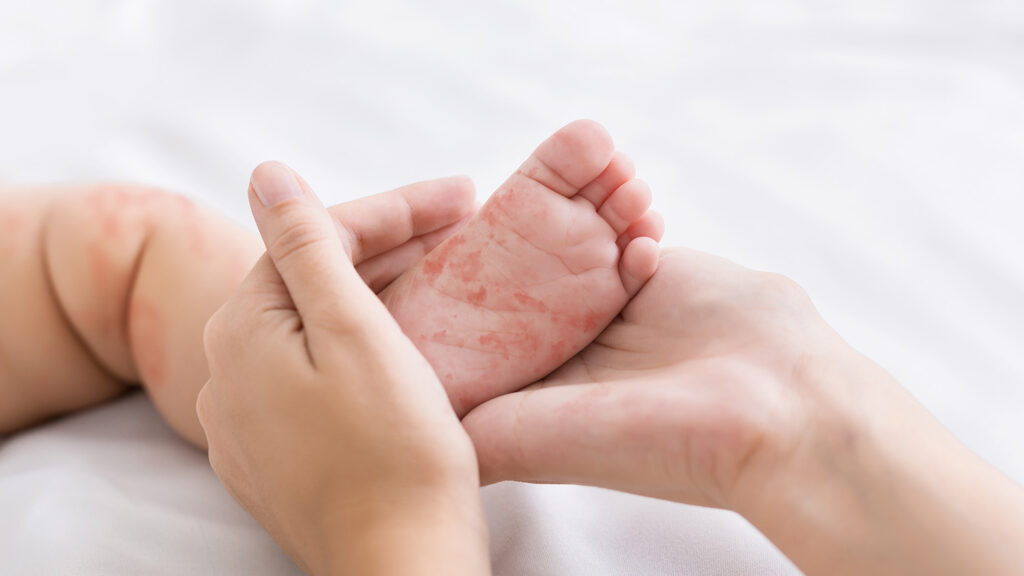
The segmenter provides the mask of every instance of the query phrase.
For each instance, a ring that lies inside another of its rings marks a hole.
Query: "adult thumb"
[[[304,181],[287,166],[279,162],[270,161],[260,164],[252,173],[249,194],[251,209],[270,258],[281,277],[300,316],[307,320],[316,319],[319,325],[324,320],[347,321],[361,307],[351,300],[372,296],[356,271],[339,237],[333,220],[321,202]]]
[[[464,417],[462,422],[476,448],[482,483],[489,484],[509,480],[539,483],[561,483],[589,485],[679,501],[700,501],[699,493],[686,473],[685,459],[678,448],[691,433],[688,422],[699,420],[691,417],[689,402],[679,402],[666,406],[673,396],[641,382],[623,381],[617,386],[595,383],[584,383],[532,387],[493,399],[477,407]]]

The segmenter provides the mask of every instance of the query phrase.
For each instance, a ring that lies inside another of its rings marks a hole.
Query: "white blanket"
[[[109,179],[142,181],[184,191],[248,222],[245,191],[249,170],[263,159],[291,162],[330,203],[453,172],[472,175],[482,195],[494,189],[542,138],[572,118],[590,116],[605,123],[651,185],[669,227],[666,242],[717,252],[747,265],[787,273],[807,288],[823,313],[852,344],[888,368],[963,441],[1019,482],[1024,480],[1024,262],[1020,224],[1024,204],[1024,4],[995,0],[949,3],[910,1],[543,2],[300,2],[0,0],[0,179],[21,183]],[[142,395],[137,395],[0,442],[0,573],[13,575],[216,574],[279,575],[299,572],[221,488],[202,456],[173,437]],[[795,569],[760,535],[736,515],[585,488],[505,484],[484,490],[496,574],[794,574]]]

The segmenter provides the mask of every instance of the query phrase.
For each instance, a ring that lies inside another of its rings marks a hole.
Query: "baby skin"
[[[635,177],[631,161],[616,151],[606,131],[594,122],[578,120],[552,135],[472,216],[472,186],[463,178],[422,183],[330,209],[359,270],[405,331],[435,368],[459,416],[494,396],[520,389],[553,371],[597,337],[656,270],[662,223],[650,207],[650,190]],[[111,399],[133,384],[142,384],[169,425],[192,444],[206,445],[194,408],[198,392],[208,378],[201,337],[206,321],[235,290],[264,249],[257,237],[181,197],[141,186],[105,186],[0,193],[0,421],[0,435]]]

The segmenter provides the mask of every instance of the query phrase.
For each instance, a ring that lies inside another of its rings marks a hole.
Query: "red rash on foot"
[[[478,339],[479,344],[489,350],[488,351],[500,353],[504,355],[507,360],[508,358],[508,344],[496,333],[487,334],[481,335]]]
[[[460,234],[456,234],[450,238],[428,255],[425,259],[422,270],[426,275],[429,283],[433,284],[443,271],[450,257],[453,250],[457,247],[465,243],[466,239],[464,235]]]
[[[509,188],[495,193],[481,211],[483,219],[497,229],[509,229],[509,224],[504,220],[515,221],[534,220],[543,221],[548,209],[542,195],[522,189]],[[558,196],[564,200],[562,196]]]
[[[167,375],[165,337],[166,324],[160,311],[156,306],[142,298],[135,297],[131,302],[129,321],[132,350],[139,377],[142,382],[150,390],[158,388],[166,381]]]
[[[486,298],[487,294],[486,288],[481,286],[477,291],[467,293],[467,301],[472,304],[477,305],[482,305]]]
[[[490,243],[500,246],[504,247],[507,243],[505,239],[498,237],[492,232],[488,234],[488,239]]]
[[[479,250],[468,254],[463,258],[457,258],[450,259],[448,265],[452,272],[458,275],[459,279],[464,283],[468,283],[474,281],[483,267],[481,253]]]
[[[515,299],[522,305],[531,310],[537,312],[547,312],[549,309],[545,303],[526,294],[521,292],[518,292],[514,294]]]
[[[500,355],[507,360],[513,358],[533,358],[541,351],[541,337],[525,323],[508,332],[498,332],[481,335],[477,340],[484,350]]]
[[[600,327],[602,318],[599,314],[593,313],[589,313],[583,316],[569,315],[562,314],[558,312],[554,312],[551,316],[552,323],[561,324],[578,331],[590,332]]]
[[[525,331],[517,334],[514,343],[523,357],[530,357],[535,355],[540,352],[540,339],[539,335],[531,331]]]
[[[600,315],[593,313],[589,313],[582,319],[582,330],[585,332],[589,332],[594,330],[599,327],[599,323],[601,319]]]
[[[558,341],[551,346],[551,351],[549,355],[549,363],[557,363],[560,365],[565,360],[565,351],[568,345],[568,341],[563,339]]]
[[[432,258],[428,258],[423,265],[423,270],[431,283],[440,275],[443,270],[445,263],[444,259],[439,256]]]
[[[485,205],[479,212],[479,216],[482,220],[493,228],[498,225],[498,217],[497,210],[493,209],[493,206],[489,206]]]
[[[513,214],[531,206],[526,200],[527,196],[520,190],[510,187],[492,195],[478,213],[478,217],[493,228],[505,228],[508,226],[502,221],[502,213]]]

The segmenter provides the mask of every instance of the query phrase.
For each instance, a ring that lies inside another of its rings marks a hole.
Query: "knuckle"
[[[774,298],[789,302],[796,302],[804,300],[807,298],[806,292],[798,283],[791,278],[785,275],[773,272],[760,272],[760,283],[762,290]]]
[[[207,388],[209,382],[198,392],[195,408],[198,419],[202,427],[205,429],[209,421],[208,404],[209,401],[207,399],[208,395]]]
[[[282,262],[294,259],[298,256],[313,249],[326,239],[323,227],[315,220],[304,218],[293,217],[286,223],[268,247],[269,252],[273,255],[276,262]]]
[[[324,308],[314,317],[304,319],[304,323],[331,336],[335,340],[341,343],[351,352],[359,351],[359,355],[369,355],[375,352],[372,345],[380,340],[377,328],[368,322],[355,316],[339,305]]]
[[[222,457],[220,451],[215,444],[208,441],[209,446],[207,455],[211,467],[215,473],[220,479],[225,477]]]
[[[212,315],[205,325],[203,332],[203,339],[204,351],[208,361],[217,355],[218,350],[222,347],[222,343],[224,340],[225,326],[223,308],[221,308]]]

